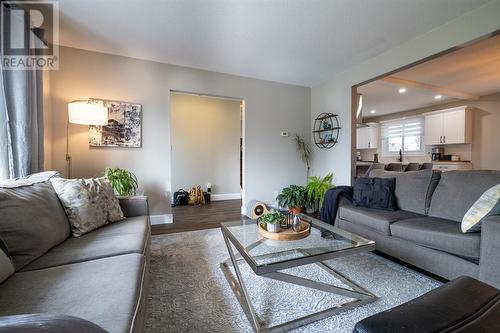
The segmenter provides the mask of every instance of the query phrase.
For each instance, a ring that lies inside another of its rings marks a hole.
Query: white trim
[[[151,225],[155,225],[168,224],[173,223],[173,214],[160,214],[156,215],[150,215],[150,221]]]
[[[242,206],[241,209],[241,215],[249,217],[251,217],[247,215],[246,207],[244,206]]]
[[[242,198],[242,196],[241,191],[240,193],[235,193],[217,194],[212,194],[211,197],[211,201],[233,200]]]

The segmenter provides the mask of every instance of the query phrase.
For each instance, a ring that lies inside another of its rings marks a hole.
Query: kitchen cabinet
[[[472,110],[465,106],[458,107],[425,114],[425,145],[459,144],[471,143],[472,137]]]
[[[378,129],[378,124],[369,124],[368,126],[362,127],[357,128],[357,149],[374,149],[378,148],[378,142],[379,138]]]

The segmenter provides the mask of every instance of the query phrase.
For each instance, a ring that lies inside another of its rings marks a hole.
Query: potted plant
[[[277,197],[278,202],[281,207],[288,207],[292,213],[297,214],[302,212],[302,208],[306,203],[307,198],[305,188],[302,186],[295,185],[291,185],[288,187],[284,188],[280,194]]]
[[[297,152],[298,150],[301,159],[306,165],[307,169],[306,178],[309,177],[310,168],[312,153],[311,148],[311,144],[305,141],[303,137],[296,133],[294,139],[294,140],[296,144]]]
[[[135,195],[138,185],[137,179],[135,175],[131,172],[127,170],[118,168],[106,168],[104,174],[108,178],[113,189],[118,196],[131,196]]]
[[[260,225],[264,227],[267,231],[276,233],[280,231],[280,225],[283,220],[284,220],[285,216],[281,213],[277,211],[274,211],[260,217],[259,220]]]
[[[305,188],[308,204],[314,207],[313,212],[318,212],[323,203],[325,194],[333,185],[332,183],[333,179],[333,175],[334,174],[330,173],[322,178],[317,176],[313,176],[309,177],[308,182]]]

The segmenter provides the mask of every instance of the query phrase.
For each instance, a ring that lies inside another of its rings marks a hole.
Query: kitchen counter
[[[438,165],[443,164],[463,165],[471,164],[471,162],[469,161],[459,161],[445,160],[441,160],[439,161],[433,161],[433,163]]]

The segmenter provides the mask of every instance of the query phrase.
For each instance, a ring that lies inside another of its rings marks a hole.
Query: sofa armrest
[[[498,215],[488,217],[482,222],[481,231],[481,243],[479,271],[479,278],[480,280],[490,284],[497,288],[500,288],[500,216]]]
[[[126,197],[118,197],[121,209],[126,217],[149,216],[149,212],[148,199],[146,196],[130,196]]]

